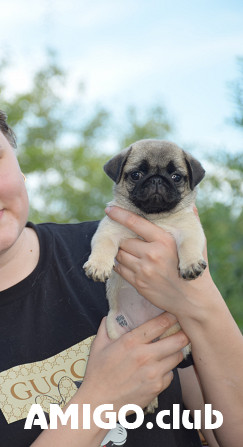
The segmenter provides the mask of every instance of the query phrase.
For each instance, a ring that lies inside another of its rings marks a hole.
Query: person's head
[[[6,251],[17,241],[25,226],[28,215],[28,198],[23,176],[20,169],[15,153],[16,142],[15,135],[8,125],[6,114],[0,111],[0,254]]]

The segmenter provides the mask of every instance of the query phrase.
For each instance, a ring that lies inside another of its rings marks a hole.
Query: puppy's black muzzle
[[[170,179],[165,176],[157,175],[153,175],[142,180],[136,186],[130,195],[130,198],[134,205],[146,213],[158,213],[162,212],[169,211],[175,207],[179,203],[180,199],[180,195],[174,183],[172,183]]]

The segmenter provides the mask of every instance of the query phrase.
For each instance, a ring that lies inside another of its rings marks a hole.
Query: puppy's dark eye
[[[142,172],[136,171],[135,171],[130,174],[133,181],[134,180],[136,181],[140,179],[142,174],[140,173]]]
[[[172,178],[174,181],[175,182],[180,182],[180,181],[182,178],[183,177],[179,174],[174,174],[173,173]]]

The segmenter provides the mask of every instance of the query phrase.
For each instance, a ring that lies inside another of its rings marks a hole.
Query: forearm
[[[219,443],[222,447],[226,446],[237,447],[242,445],[243,431],[243,379],[242,375],[243,367],[243,338],[224,301],[220,294],[212,282],[207,293],[203,297],[198,295],[198,302],[195,306],[195,312],[190,315],[181,315],[180,322],[183,328],[192,342],[192,352],[194,361],[204,396],[205,403],[211,403],[214,409],[219,410],[223,414],[224,420],[223,425],[217,430],[215,434]]]
[[[97,401],[99,400],[93,401],[90,397],[91,393],[87,393],[84,387],[81,386],[75,395],[63,410],[63,412],[72,404],[78,404],[78,429],[71,429],[70,418],[66,425],[61,425],[60,420],[56,429],[45,429],[42,433],[30,447],[45,447],[48,445],[55,447],[80,447],[81,445],[84,447],[99,447],[102,441],[105,437],[108,430],[103,429],[98,427],[93,421],[92,415],[95,408],[102,404]],[[87,403],[90,404],[90,429],[83,429],[83,403]]]

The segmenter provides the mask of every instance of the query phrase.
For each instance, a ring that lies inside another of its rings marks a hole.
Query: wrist
[[[185,290],[184,295],[185,305],[181,308],[177,314],[178,319],[181,325],[196,324],[203,325],[207,325],[211,318],[211,317],[215,318],[215,316],[222,308],[222,310],[226,308],[226,305],[218,289],[212,279],[209,273],[205,277],[201,277],[191,282]]]
[[[96,424],[93,418],[94,412],[98,407],[107,403],[104,396],[101,396],[98,391],[89,389],[83,383],[77,392],[68,404],[67,407],[71,404],[78,404],[79,411],[78,412],[79,421],[79,425],[82,429],[84,421],[88,419],[90,424],[90,430],[94,439],[103,440],[108,430],[108,429],[103,428]]]
[[[112,411],[118,413],[120,409],[125,403],[119,402],[117,400],[117,392],[115,396],[114,393],[109,391],[109,385],[107,382],[105,387],[104,384],[96,384],[95,386],[91,383],[86,382],[84,377],[84,381],[77,393],[77,400],[80,405],[84,403],[90,405],[90,411],[92,416],[95,409],[100,406],[112,403],[113,407]]]

